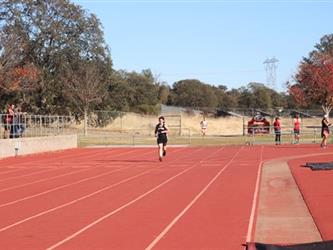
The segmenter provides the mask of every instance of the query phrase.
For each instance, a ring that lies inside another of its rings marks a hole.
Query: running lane
[[[148,149],[143,150],[136,149],[139,154],[132,154],[138,161],[142,159],[143,163],[139,168],[136,160],[130,158],[124,159],[129,169],[133,168],[131,172],[131,176],[127,178],[124,176],[116,182],[113,177],[110,179],[98,180],[80,188],[70,188],[67,198],[65,190],[61,191],[63,194],[56,192],[49,198],[41,202],[38,199],[29,201],[30,206],[22,206],[20,209],[17,204],[5,208],[7,212],[1,214],[5,219],[8,214],[12,221],[7,223],[0,230],[0,247],[3,249],[43,249],[58,239],[59,240],[65,237],[78,227],[84,226],[96,217],[112,208],[116,208],[155,186],[169,178],[180,173],[184,170],[184,166],[176,166],[168,171],[162,169],[167,166],[166,162],[171,163],[178,159],[186,160],[191,159],[196,160],[206,153],[201,149],[170,149],[167,160],[161,163],[155,159],[156,154],[156,150]],[[48,209],[43,209],[38,214],[34,213],[26,214],[24,207],[39,209],[46,205],[52,207]],[[138,168],[142,170],[147,169],[152,169],[151,174],[135,174]],[[112,164],[118,164],[121,159],[113,159]],[[64,198],[71,200],[65,203],[59,204]],[[108,181],[109,185],[102,188],[98,188],[102,184],[106,185]],[[9,210],[15,207],[22,211]],[[191,156],[192,152],[197,152],[197,156]],[[20,213],[24,214],[25,219],[21,217]],[[13,221],[15,215],[17,216],[17,220]],[[150,151],[147,155],[142,153]],[[86,193],[90,190],[89,194]]]
[[[199,199],[194,202],[191,206],[176,218],[159,234],[155,240],[151,242],[147,249],[222,249],[229,250],[244,249],[242,245],[245,241],[248,226],[258,169],[261,161],[262,151],[262,147],[244,147],[240,153],[224,170],[221,175],[217,177],[205,191]],[[213,167],[207,161],[206,168],[210,169]],[[219,157],[220,162],[223,158],[223,153]],[[220,170],[223,166],[221,163]]]
[[[132,204],[117,211],[111,210],[102,217],[97,218],[89,224],[60,241],[51,246],[49,249],[71,249],[75,248],[84,249],[144,249],[149,246],[176,217],[184,211],[192,201],[196,199],[201,200],[206,194],[200,195],[209,183],[214,183],[214,179],[222,178],[227,170],[243,152],[239,147],[228,147],[227,149],[221,148],[213,148],[205,149],[199,154],[193,154],[194,159],[200,155],[199,159],[180,162],[186,165],[192,169],[177,178]],[[207,211],[203,210],[198,217],[203,218],[197,224],[192,221],[181,229],[181,237],[175,237],[172,235],[170,240],[166,240],[165,246],[156,246],[157,248],[172,249],[174,245],[181,249],[196,249],[200,248],[199,241],[199,235],[205,231],[196,231],[195,227],[205,227],[212,231],[216,230],[215,220],[204,221]],[[189,246],[183,237],[190,237],[192,242]],[[162,170],[167,173],[175,167],[171,164],[168,169]],[[221,244],[215,241],[213,245],[221,250]],[[224,218],[223,211],[214,219]],[[247,222],[245,218],[244,231],[245,233],[247,226]],[[213,244],[211,243],[206,245],[208,249]],[[248,216],[250,209],[248,207],[246,216]],[[213,195],[221,195],[222,191]],[[223,233],[223,228],[219,228],[221,233]],[[241,165],[247,163],[240,161]],[[210,207],[213,204],[205,204]],[[209,243],[210,239],[206,242],[201,244]],[[176,223],[175,228],[180,224]],[[192,212],[191,208],[188,213]],[[225,217],[226,221],[229,219]]]

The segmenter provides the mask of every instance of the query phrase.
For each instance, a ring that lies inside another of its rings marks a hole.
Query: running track
[[[252,230],[251,224],[255,218],[255,210],[257,179],[263,161],[281,157],[310,154],[322,152],[316,144],[308,146],[279,146],[180,148],[170,148],[166,159],[162,163],[156,160],[156,148],[77,149],[54,153],[7,159],[0,161],[0,249],[36,250],[41,249],[189,249],[242,249]]]

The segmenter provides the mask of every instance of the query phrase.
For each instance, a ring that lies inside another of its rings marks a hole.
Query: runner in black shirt
[[[159,123],[156,125],[155,130],[155,136],[157,137],[158,151],[159,156],[159,160],[162,161],[162,157],[166,155],[167,136],[168,130],[167,126],[166,126],[164,117],[162,116],[160,117],[159,118]]]
[[[330,132],[329,130],[329,126],[331,126],[331,122],[330,124],[328,120],[328,115],[326,114],[322,120],[322,126],[321,135],[323,139],[322,138],[321,146],[322,148],[326,148],[327,144],[327,140]]]

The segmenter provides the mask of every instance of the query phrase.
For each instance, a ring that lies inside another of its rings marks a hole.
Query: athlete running
[[[155,135],[157,138],[158,150],[159,160],[162,161],[162,159],[165,155],[166,157],[166,148],[168,139],[167,137],[168,129],[163,116],[160,116],[159,119],[159,123],[156,125],[155,130]]]

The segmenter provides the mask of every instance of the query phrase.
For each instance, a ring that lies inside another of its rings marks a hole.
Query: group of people
[[[155,136],[157,137],[158,151],[159,160],[162,161],[166,154],[166,150],[168,138],[167,133],[168,135],[168,128],[166,124],[164,116],[159,116],[159,122],[155,128]],[[331,125],[328,118],[328,114],[325,114],[322,120],[321,125],[321,134],[322,140],[320,145],[322,148],[326,148],[328,139],[330,132],[329,128]],[[297,144],[301,141],[300,140],[301,120],[298,114],[296,114],[293,120],[293,125],[294,143]],[[273,125],[275,136],[275,144],[280,146],[281,142],[281,119],[278,117],[276,117]],[[205,136],[208,125],[208,123],[204,117],[200,124],[202,136]]]
[[[300,139],[300,135],[301,121],[297,113],[295,117],[293,120],[293,126],[294,140],[294,144],[298,144]],[[276,145],[280,145],[281,143],[281,119],[278,117],[276,117],[274,122],[273,125],[275,136],[275,143]]]
[[[327,141],[330,133],[329,126],[331,126],[331,124],[329,121],[328,116],[329,115],[325,114],[321,122],[321,134],[322,140],[320,146],[325,149],[327,145]],[[298,115],[296,114],[295,118],[293,120],[294,143],[297,144],[299,143],[300,137],[301,121]],[[280,146],[281,142],[281,122],[279,117],[276,117],[274,122],[273,124],[275,135],[275,144]]]

